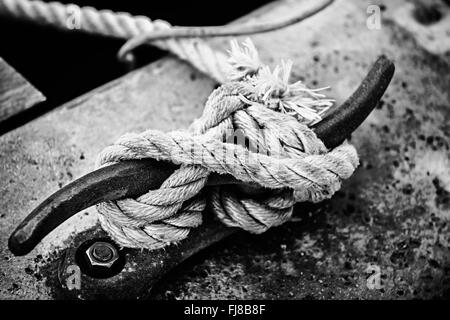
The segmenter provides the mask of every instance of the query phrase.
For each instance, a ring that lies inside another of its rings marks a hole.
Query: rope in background
[[[221,83],[225,82],[228,67],[226,55],[221,52],[214,50],[200,38],[216,36],[233,36],[258,33],[277,29],[306,19],[329,5],[332,1],[328,0],[316,2],[314,7],[303,9],[292,18],[282,21],[257,25],[231,25],[216,27],[173,27],[165,20],[152,20],[145,16],[134,16],[124,12],[114,12],[110,10],[98,10],[92,7],[79,7],[73,4],[64,4],[57,2],[50,2],[22,0],[0,0],[0,15],[54,26],[61,29],[72,30],[73,26],[67,22],[76,15],[80,23],[76,26],[80,31],[130,40],[120,52],[120,57],[127,58],[127,53],[140,44],[150,42],[158,48],[169,51],[181,59],[189,62],[196,68]]]

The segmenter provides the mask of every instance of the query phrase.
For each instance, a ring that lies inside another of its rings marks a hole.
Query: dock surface
[[[293,80],[303,80],[310,87],[331,87],[327,94],[341,103],[353,92],[378,56],[384,54],[396,63],[396,73],[380,104],[350,139],[360,154],[361,166],[331,200],[312,206],[310,212],[298,212],[296,220],[257,236],[242,232],[203,252],[170,275],[148,294],[152,299],[369,299],[450,298],[450,276],[450,52],[435,43],[427,47],[414,19],[399,19],[397,13],[409,6],[407,1],[377,2],[381,8],[381,29],[369,28],[367,24],[369,1],[337,1],[321,13],[299,24],[280,30],[251,37],[260,53],[262,60],[272,66],[282,59],[291,59],[294,63]],[[26,257],[15,257],[7,250],[7,239],[15,228],[41,201],[64,185],[93,170],[97,154],[124,133],[142,131],[150,128],[166,131],[185,128],[201,113],[205,102],[215,85],[214,81],[170,55],[90,92],[0,137],[0,299],[49,299],[60,298],[44,270],[61,249],[65,248],[75,235],[98,224],[95,208],[84,210],[59,227]],[[264,21],[287,15],[301,7],[302,1],[277,1],[252,13],[245,20]],[[216,49],[227,50],[229,38],[209,40]]]

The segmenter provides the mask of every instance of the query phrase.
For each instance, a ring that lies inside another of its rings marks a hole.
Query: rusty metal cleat
[[[106,237],[105,233],[98,228],[91,232],[81,234],[74,239],[73,246],[66,250],[65,257],[59,269],[59,278],[62,283],[65,278],[65,266],[72,264],[80,264],[80,252],[87,257],[89,264],[93,267],[114,268],[114,272],[106,272],[99,275],[90,273],[88,268],[82,268],[83,278],[82,297],[91,298],[99,294],[108,295],[118,298],[131,294],[136,297],[142,296],[147,291],[170,270],[192,255],[236,232],[236,228],[229,228],[206,217],[204,223],[176,246],[170,246],[163,250],[144,251],[135,249],[126,249],[118,251],[111,243],[98,239]],[[16,255],[24,255],[30,252],[44,237],[70,217],[82,210],[103,201],[138,196],[148,190],[156,188],[178,167],[174,164],[150,159],[126,161],[96,170],[67,185],[52,195],[43,202],[18,226],[9,239],[9,250]],[[347,139],[377,105],[394,75],[395,66],[386,56],[381,56],[375,63],[356,91],[341,105],[333,109],[319,122],[312,127],[315,132],[328,148],[334,148]],[[231,176],[212,173],[207,185],[244,184]],[[134,266],[131,271],[120,272],[127,263]]]

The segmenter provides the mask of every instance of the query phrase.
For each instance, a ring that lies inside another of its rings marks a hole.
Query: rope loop
[[[124,135],[100,154],[98,163],[102,166],[125,160],[149,158],[174,162],[181,165],[158,189],[149,191],[138,198],[104,202],[97,206],[102,226],[120,245],[127,247],[158,249],[186,238],[191,229],[202,224],[202,213],[208,204],[221,222],[231,227],[238,227],[253,233],[262,233],[291,219],[294,203],[301,201],[317,202],[331,197],[341,187],[341,181],[351,176],[358,164],[358,157],[354,147],[346,142],[332,150],[327,150],[323,143],[308,126],[321,120],[321,115],[332,106],[332,101],[320,93],[321,89],[309,89],[302,82],[289,83],[292,62],[283,62],[272,70],[260,62],[256,49],[250,40],[245,40],[243,48],[233,41],[230,52],[228,81],[212,92],[207,101],[202,115],[185,131],[164,132],[153,130],[148,130],[139,134],[133,133]],[[270,195],[261,199],[247,195],[230,186],[205,187],[210,172],[230,174],[243,182],[260,186],[271,190]]]

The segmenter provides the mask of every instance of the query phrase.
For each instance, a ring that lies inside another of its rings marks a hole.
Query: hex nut
[[[100,267],[111,268],[115,262],[119,259],[119,254],[116,248],[111,244],[107,242],[102,242],[98,241],[91,245],[86,251],[86,255],[92,267],[93,266]]]

